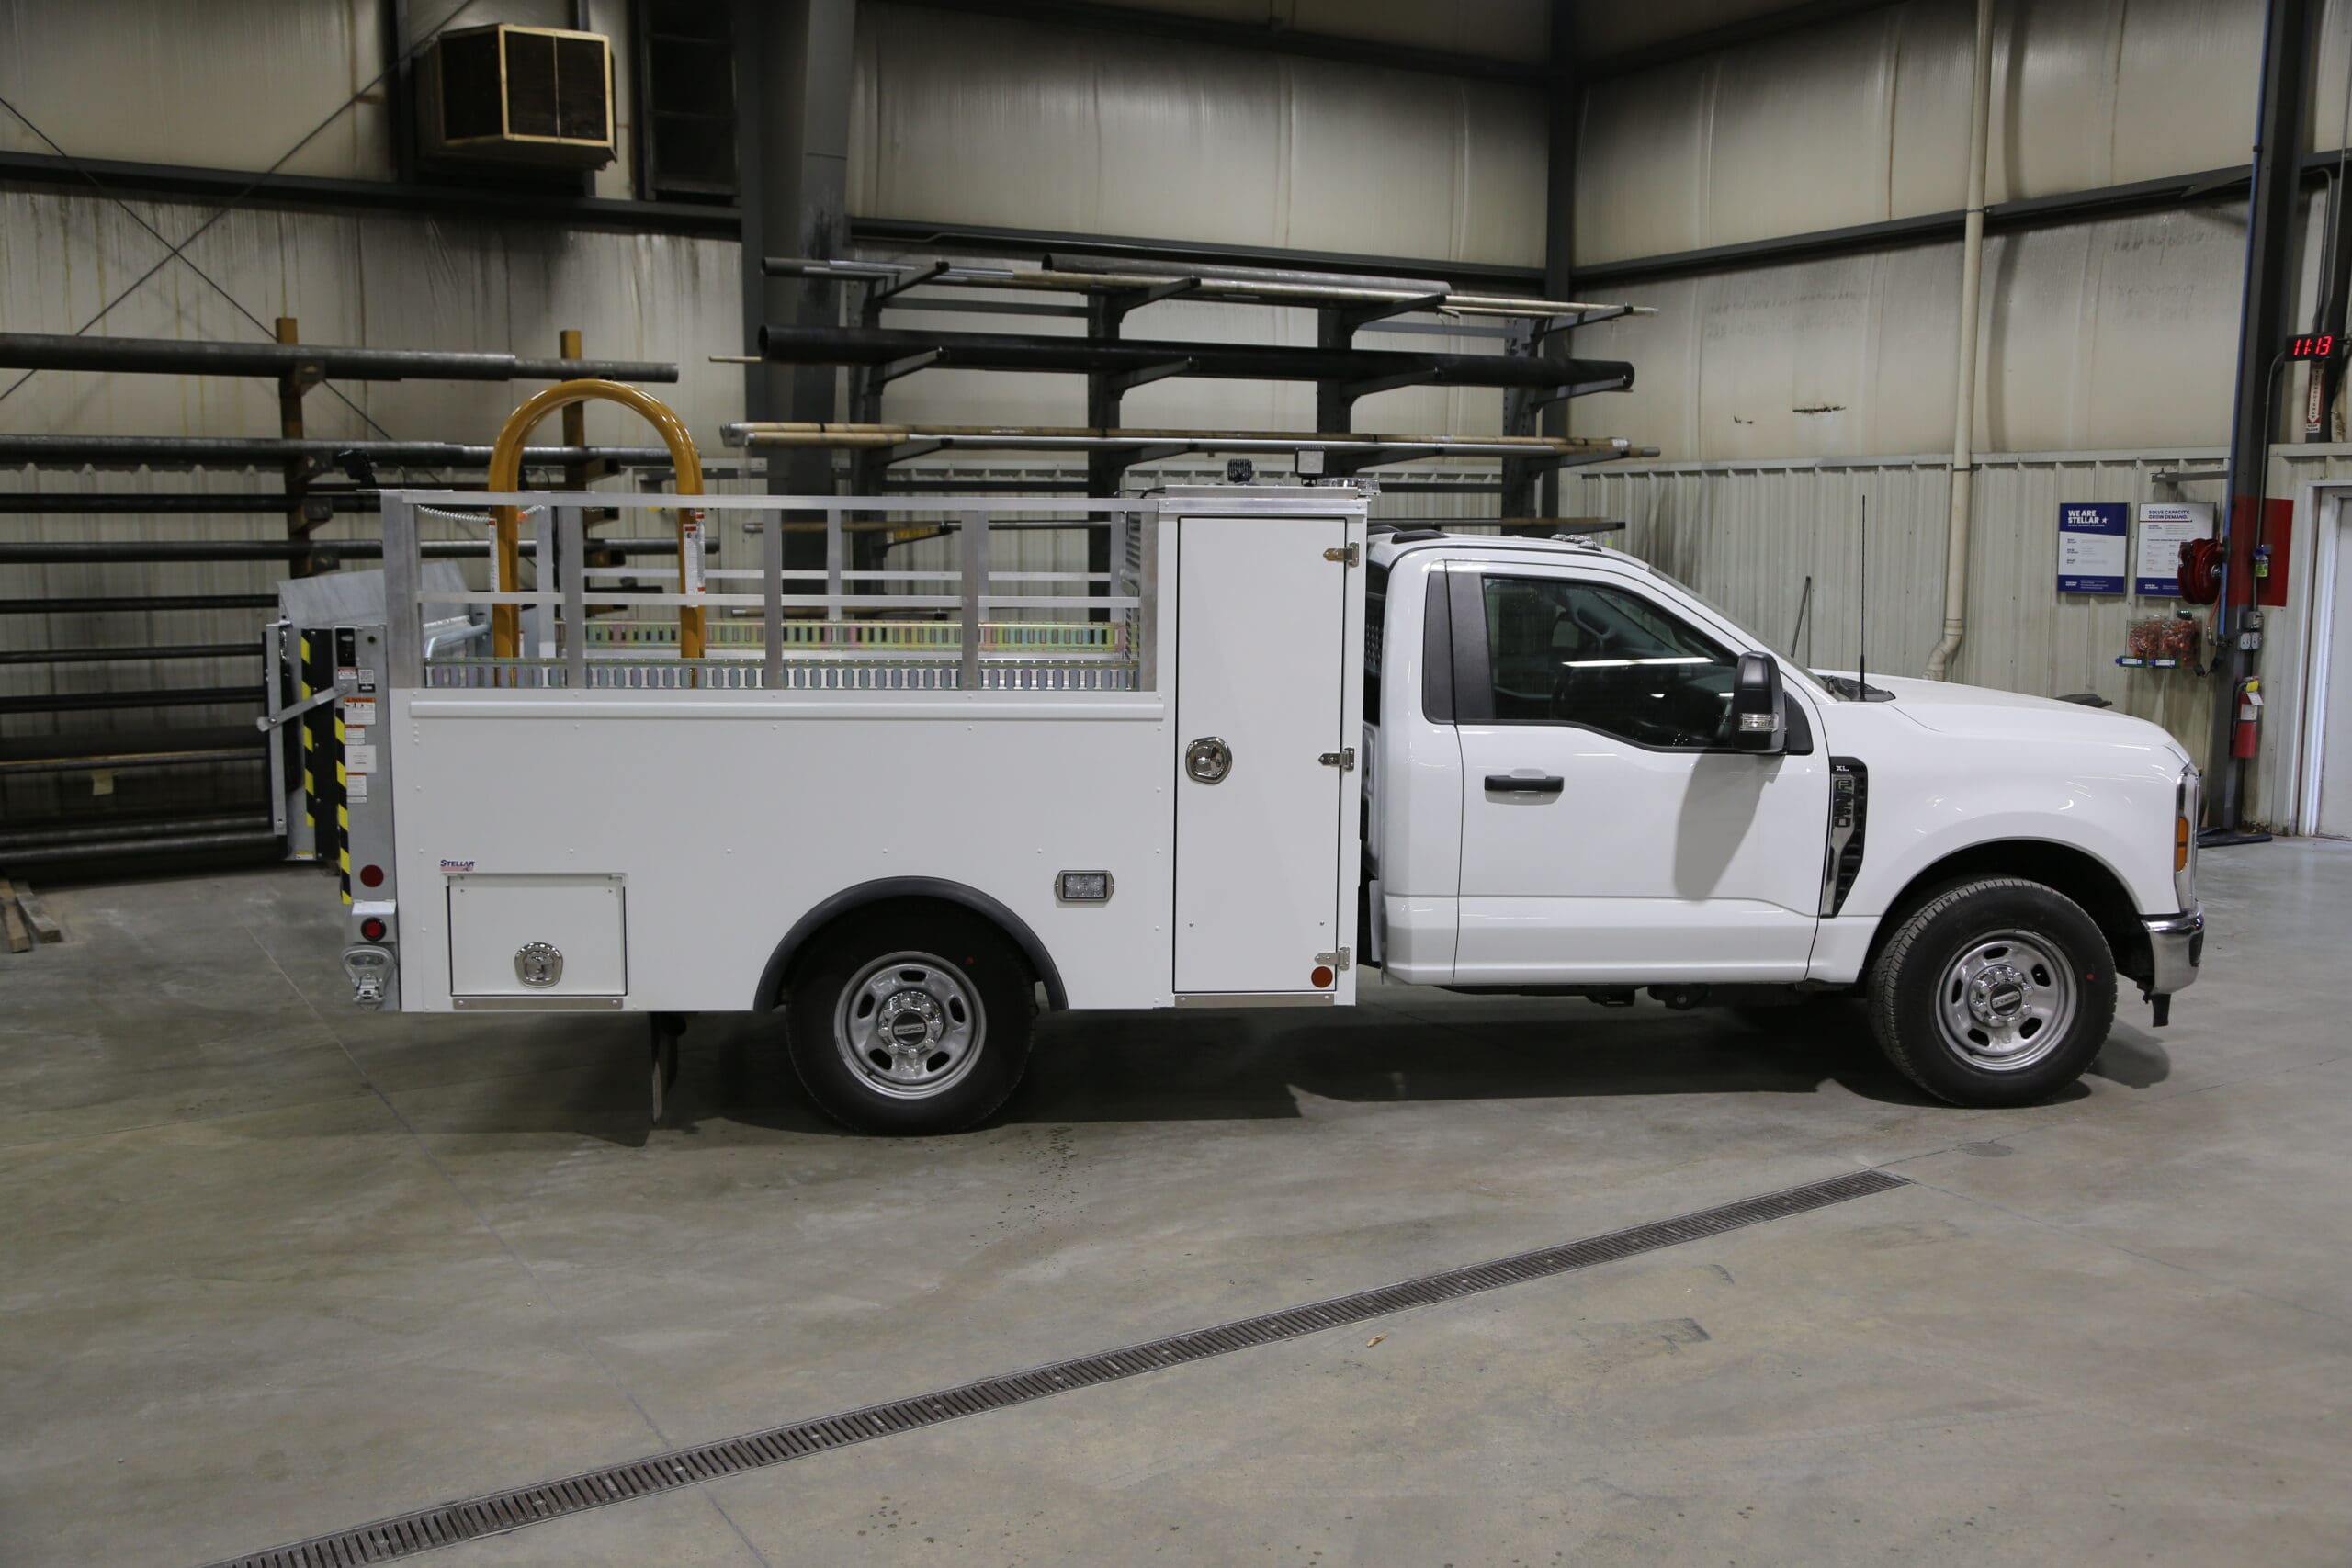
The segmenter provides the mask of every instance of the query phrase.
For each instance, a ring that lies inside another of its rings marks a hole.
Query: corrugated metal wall
[[[1541,266],[1543,258],[1545,110],[1536,91],[1315,60],[966,16],[933,7],[876,3],[860,6],[849,203],[859,215]]]
[[[1578,331],[1577,352],[1633,360],[1639,374],[1631,392],[1573,402],[1570,423],[1580,433],[1626,434],[1677,458],[1705,460],[1886,454],[1950,448],[1957,344],[1960,247],[1954,243],[1673,278],[1622,290],[1660,312]],[[2209,207],[1999,235],[1987,240],[1982,299],[1975,442],[1991,450],[2077,450],[2225,441],[2245,238],[2242,208]]]
[[[1909,0],[1724,51],[1600,82],[1589,94],[1582,125],[1577,227],[1578,265],[1679,252],[1958,209],[1964,199],[1973,6],[1969,0]],[[1987,196],[1996,203],[2245,164],[2249,155],[2262,7],[2228,0],[2010,0],[1997,13]],[[2345,6],[2337,0],[2324,24],[2314,140],[2331,145],[2343,104]]]

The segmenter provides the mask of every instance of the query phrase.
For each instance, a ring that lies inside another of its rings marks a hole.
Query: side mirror
[[[1786,696],[1778,662],[1763,652],[1749,652],[1739,656],[1731,700],[1732,746],[1740,751],[1768,755],[1780,754],[1785,747],[1787,733]]]

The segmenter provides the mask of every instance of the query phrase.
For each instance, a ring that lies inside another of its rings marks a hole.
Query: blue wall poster
[[[2056,591],[2062,593],[2123,594],[2126,589],[2131,512],[2127,502],[2062,503],[2060,509]]]

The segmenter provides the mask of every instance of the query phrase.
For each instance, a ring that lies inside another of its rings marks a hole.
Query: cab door
[[[1729,703],[1738,651],[1635,576],[1557,567],[1455,563],[1450,572],[1457,723],[1462,754],[1462,848],[1456,981],[1463,984],[1622,984],[1661,980],[1775,982],[1804,978],[1818,919],[1831,776],[1808,696],[1790,682],[1791,744],[1782,755],[1746,754],[1729,747]]]

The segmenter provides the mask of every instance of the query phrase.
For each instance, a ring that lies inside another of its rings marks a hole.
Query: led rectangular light
[[[1106,902],[1113,893],[1114,880],[1109,872],[1102,870],[1090,871],[1064,871],[1058,874],[1057,886],[1057,897],[1064,902]]]

